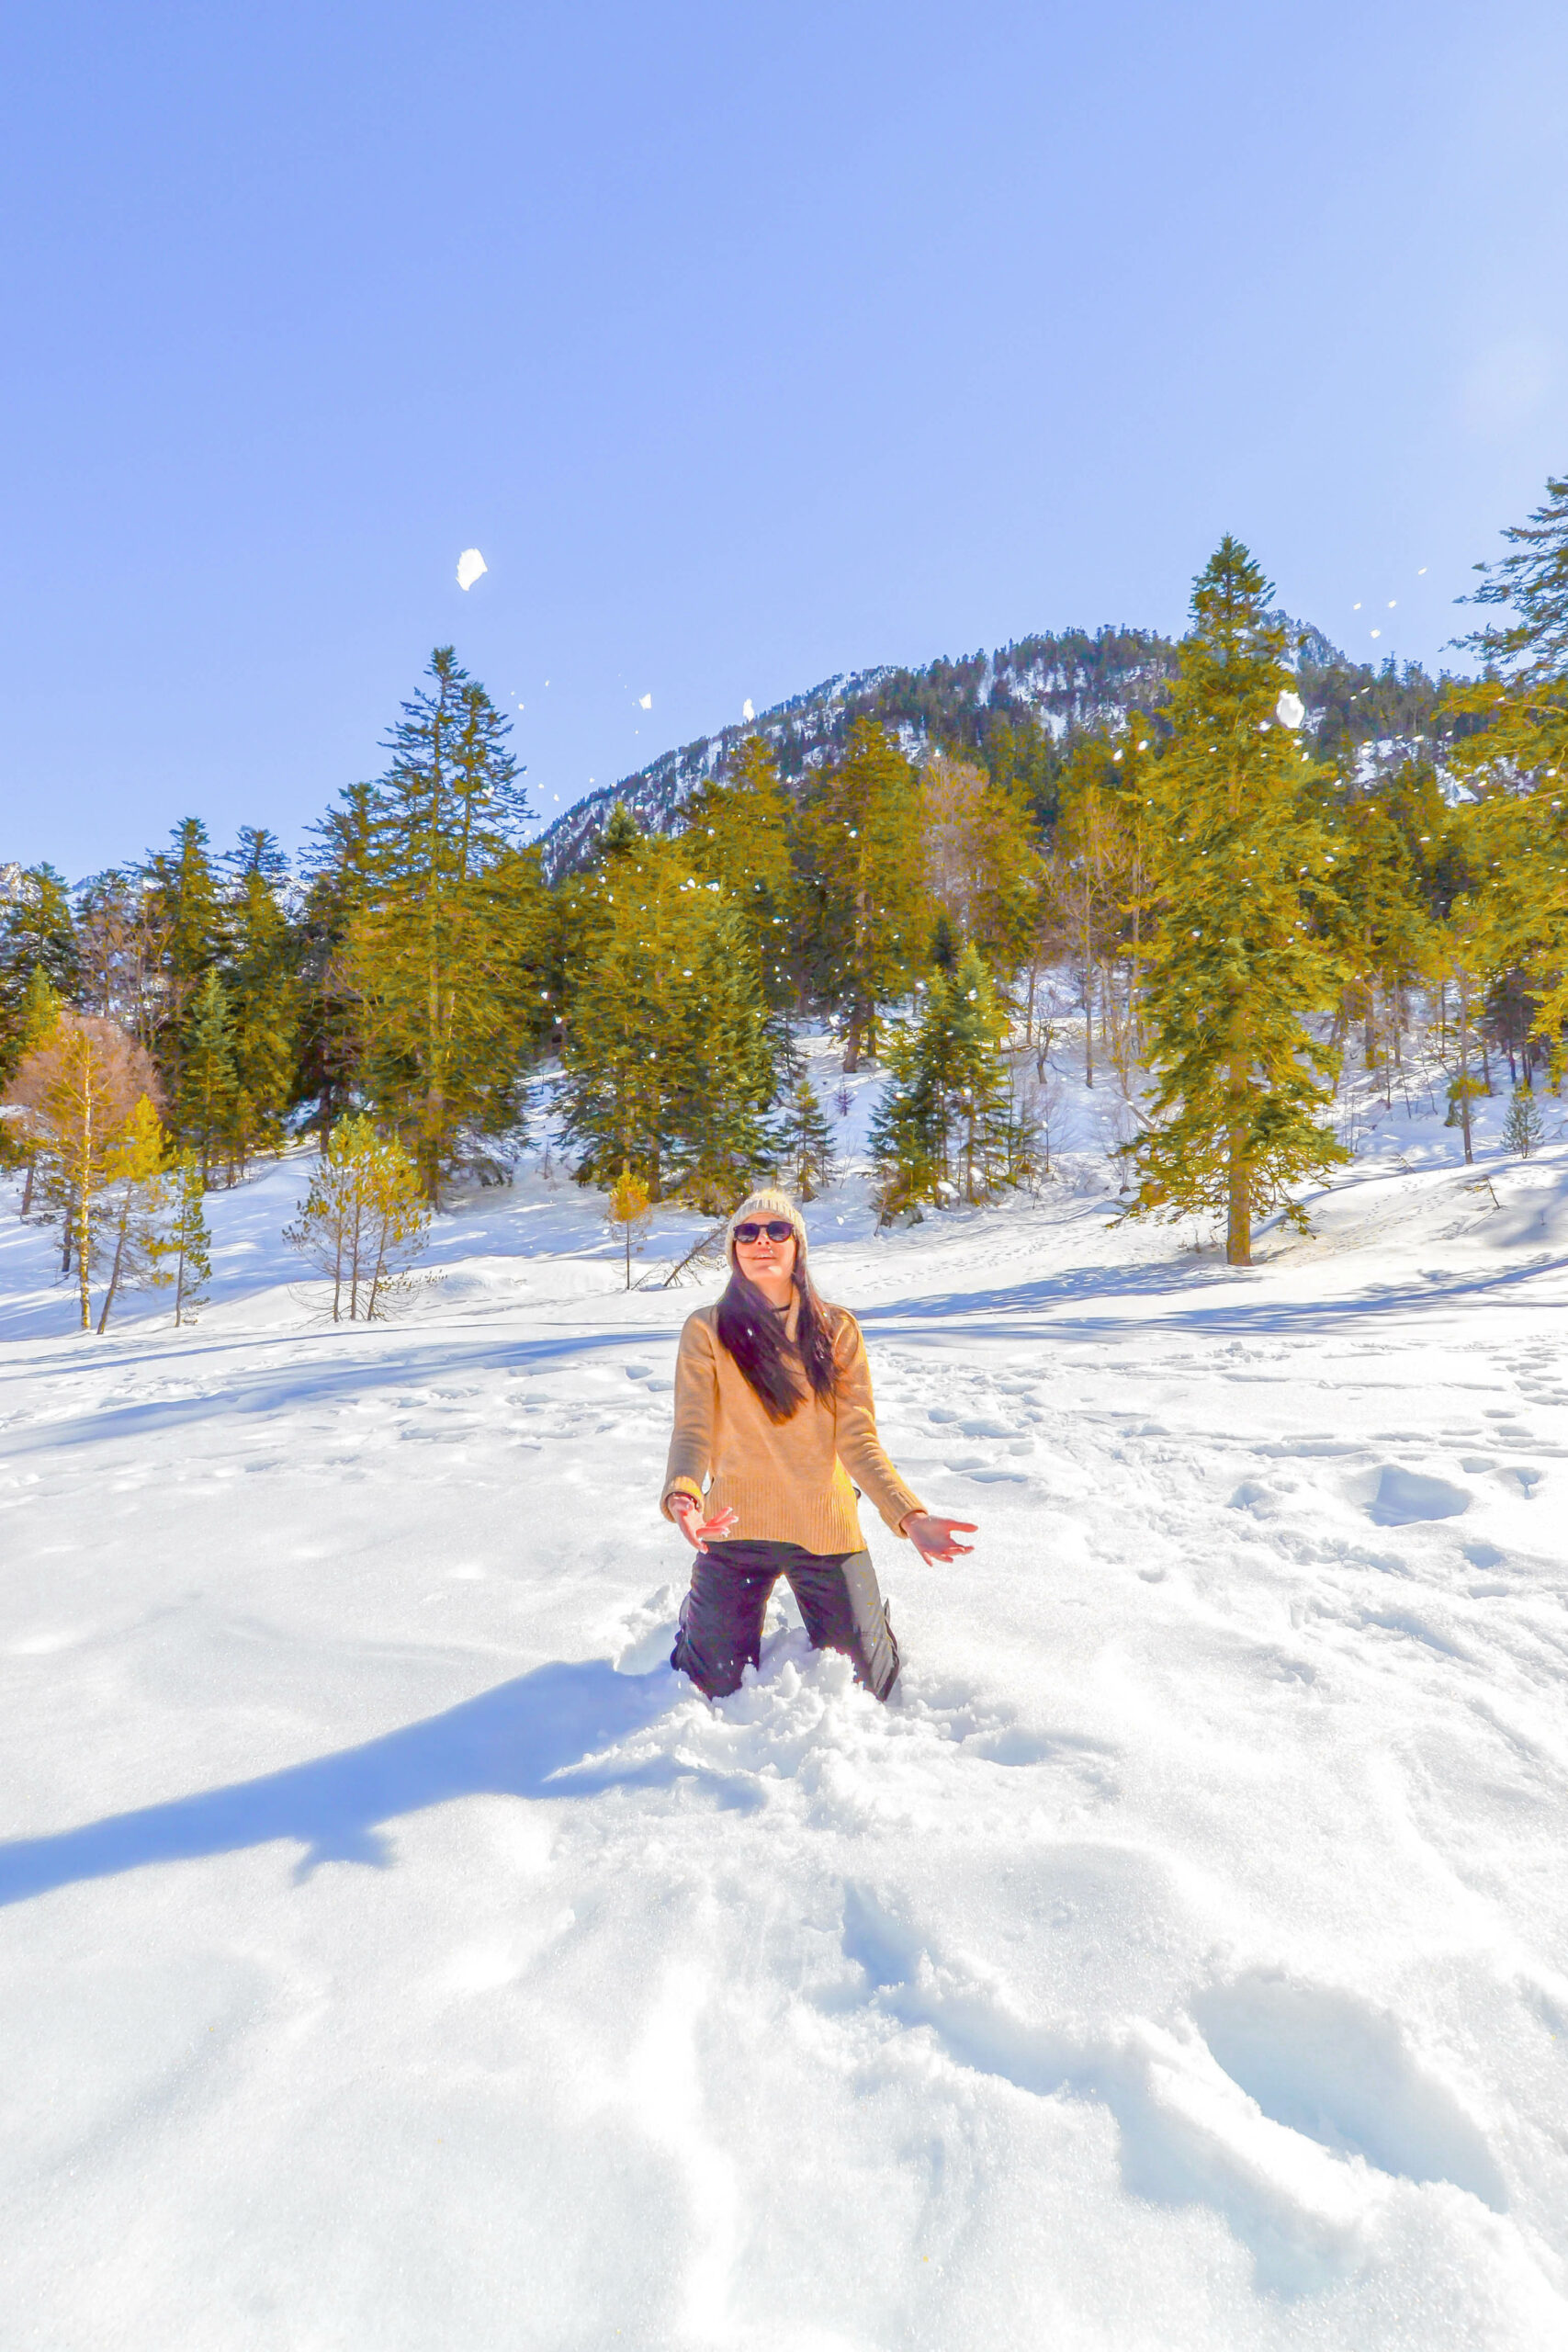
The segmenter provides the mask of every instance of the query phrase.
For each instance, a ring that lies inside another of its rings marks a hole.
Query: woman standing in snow
[[[791,1585],[813,1646],[837,1649],[851,1657],[857,1679],[885,1701],[899,1671],[899,1657],[856,1516],[854,1477],[895,1532],[909,1537],[927,1561],[948,1561],[973,1549],[954,1540],[976,1526],[930,1513],[900,1479],[878,1441],[864,1346],[853,1317],[821,1301],[807,1272],[807,1238],[799,1210],[784,1193],[754,1192],[734,1214],[726,1244],[731,1279],[716,1306],[693,1313],[682,1331],[675,1382],[674,1423],[661,1503],[697,1553],[671,1661],[711,1697],[736,1690],[747,1663],[757,1664],[766,1603],[781,1573]]]

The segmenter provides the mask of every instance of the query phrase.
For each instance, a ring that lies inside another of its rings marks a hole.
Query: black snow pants
[[[758,1664],[766,1605],[779,1575],[786,1577],[813,1647],[837,1650],[851,1657],[856,1679],[884,1702],[897,1680],[900,1661],[868,1552],[818,1556],[789,1542],[733,1540],[715,1543],[695,1558],[690,1591],[684,1600],[671,1665],[687,1674],[708,1697],[724,1696],[739,1689],[746,1663]]]

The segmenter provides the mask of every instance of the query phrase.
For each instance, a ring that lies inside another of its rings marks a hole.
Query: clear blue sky
[[[1191,578],[1226,528],[1252,545],[1288,605],[1357,651],[1438,659],[1471,566],[1568,465],[1568,16],[1562,0],[1330,0],[1311,9],[1253,0],[670,5],[137,0],[14,0],[0,17],[1,856],[51,857],[71,876],[136,854],[193,812],[224,846],[240,822],[271,824],[291,845],[344,782],[378,772],[378,741],[438,639],[516,709],[516,745],[546,816],[657,752],[841,669],[965,651],[1066,624],[1181,625]],[[491,568],[464,594],[454,567],[472,544]]]

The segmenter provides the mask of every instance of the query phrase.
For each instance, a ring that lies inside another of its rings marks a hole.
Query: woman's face
[[[796,1251],[796,1240],[793,1231],[782,1243],[771,1239],[764,1229],[760,1231],[758,1241],[750,1244],[737,1241],[735,1247],[737,1262],[741,1272],[750,1281],[765,1290],[774,1285],[787,1283],[793,1276]]]

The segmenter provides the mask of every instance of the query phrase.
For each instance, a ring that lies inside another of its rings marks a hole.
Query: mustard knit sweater
[[[682,1331],[674,1385],[674,1426],[662,1491],[666,1517],[671,1495],[684,1491],[705,1501],[709,1515],[728,1506],[738,1513],[732,1539],[784,1541],[818,1555],[847,1554],[863,1548],[852,1478],[897,1533],[904,1518],[924,1507],[896,1472],[878,1439],[868,1365],[859,1326],[847,1311],[835,1308],[835,1388],[826,1401],[809,1393],[788,1421],[774,1423],[716,1332],[716,1307],[694,1312]],[[785,1330],[794,1338],[797,1309],[793,1300]]]

